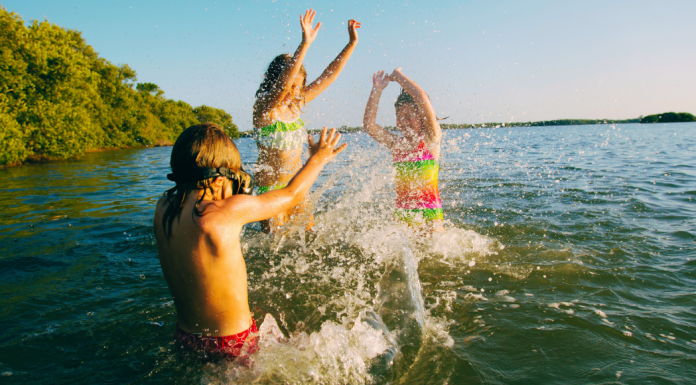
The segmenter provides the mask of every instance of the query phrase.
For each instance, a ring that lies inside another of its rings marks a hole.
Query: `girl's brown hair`
[[[417,107],[417,104],[413,98],[406,90],[402,88],[400,93],[396,100],[395,104],[395,108],[398,110],[399,107],[409,104],[412,104]]]
[[[264,76],[264,78],[259,88],[256,93],[256,99],[271,91],[278,81],[283,71],[293,57],[289,54],[282,54],[275,57],[271,62]],[[299,106],[300,102],[304,105],[304,91],[306,87],[307,75],[304,65],[303,64],[300,68],[299,74],[303,76],[302,93],[302,99],[297,101]]]
[[[250,177],[243,170],[239,152],[235,144],[220,127],[212,123],[205,123],[192,126],[183,131],[176,141],[172,149],[170,164],[173,176],[177,176],[176,186],[164,192],[168,205],[163,216],[163,226],[165,235],[169,238],[174,220],[179,218],[185,201],[189,194],[196,193],[201,189],[209,191],[214,195],[212,185],[215,177],[199,181],[190,181],[189,176],[195,175],[199,168],[217,168],[224,167],[235,173],[241,181]],[[192,215],[202,216],[203,211],[198,208],[203,199],[204,193],[197,201]]]
[[[414,105],[417,109],[419,109],[417,104],[413,98],[406,90],[402,88],[400,93],[395,103],[395,109],[397,110],[402,106],[410,104]],[[442,118],[436,117],[437,121],[442,120],[449,118],[448,117]],[[429,95],[428,98],[429,100]]]

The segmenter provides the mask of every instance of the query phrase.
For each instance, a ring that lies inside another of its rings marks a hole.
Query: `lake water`
[[[311,235],[294,228],[273,238],[259,232],[258,224],[249,226],[242,237],[250,284],[249,298],[256,323],[276,321],[287,340],[281,343],[267,342],[250,368],[229,361],[211,361],[173,342],[176,314],[160,269],[152,227],[154,202],[171,184],[166,178],[171,147],[91,153],[78,160],[0,170],[0,378],[3,383],[35,384],[148,383],[210,384],[227,383],[402,383],[406,384],[649,383],[689,383],[696,374],[696,124],[614,125],[447,130],[443,139],[440,184],[448,230],[426,241],[392,220],[393,176],[389,156],[364,134],[343,135],[349,146],[324,172],[314,189],[316,227]],[[257,157],[252,139],[239,139],[238,146],[250,168]],[[389,289],[399,286],[402,295],[389,297]]]

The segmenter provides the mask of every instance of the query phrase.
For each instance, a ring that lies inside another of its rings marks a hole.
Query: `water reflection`
[[[317,378],[317,382],[342,383],[341,370],[350,370],[353,382],[388,381],[448,383],[472,382],[509,383],[581,378],[591,382],[615,381],[618,370],[628,383],[642,380],[684,382],[694,376],[693,275],[696,229],[693,201],[696,197],[693,125],[668,125],[660,131],[640,125],[598,126],[446,131],[442,146],[441,191],[449,231],[429,243],[407,239],[418,266],[425,318],[422,344],[409,356],[407,365],[385,371],[361,369],[373,365],[363,347],[376,346],[365,329],[347,329],[374,307],[389,248],[401,228],[391,224],[393,176],[388,154],[362,135],[346,135],[351,147],[323,176],[316,191],[317,229],[314,235],[280,241],[263,235],[255,225],[244,233],[244,248],[249,272],[250,302],[258,322],[269,313],[293,343],[260,357],[255,372],[247,372],[229,363],[206,363],[173,345],[174,310],[156,258],[151,222],[153,203],[170,184],[166,179],[169,147],[96,153],[74,161],[1,170],[0,221],[0,326],[5,331],[0,345],[0,370],[13,373],[17,382],[92,382],[95,376],[106,376],[117,382],[228,382],[262,378],[272,383]],[[254,142],[244,139],[237,143],[249,168],[256,159]],[[350,364],[340,360],[341,337],[351,341]],[[313,342],[335,353],[319,355],[308,349]],[[295,365],[288,372],[273,364],[281,362]]]

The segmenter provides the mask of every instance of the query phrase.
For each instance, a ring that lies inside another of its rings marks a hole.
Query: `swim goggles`
[[[185,177],[171,173],[167,175],[167,179],[176,182],[196,182],[208,179],[222,176],[225,177],[233,183],[233,194],[252,194],[255,183],[253,176],[242,170],[238,173],[235,172],[225,167],[214,168],[204,167],[194,169],[194,172]],[[240,174],[244,174],[244,176],[238,175]]]

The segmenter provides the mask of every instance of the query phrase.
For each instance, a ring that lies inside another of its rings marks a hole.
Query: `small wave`
[[[368,311],[363,311],[357,319],[347,320],[342,325],[331,321],[324,322],[319,331],[308,334],[304,332],[285,338],[279,328],[275,319],[268,313],[260,328],[260,350],[252,356],[253,364],[249,367],[237,362],[227,363],[217,366],[202,383],[217,383],[221,381],[235,384],[252,383],[277,383],[300,384],[311,382],[318,383],[347,384],[362,384],[373,383],[373,365],[378,357],[386,353],[389,357],[393,357],[394,346],[384,329],[377,326],[381,321]]]
[[[444,259],[449,260],[464,262],[468,264],[478,256],[483,257],[496,254],[505,247],[495,240],[482,235],[472,230],[467,230],[456,228],[449,228],[434,234],[429,246],[429,252],[435,254],[442,255]]]

